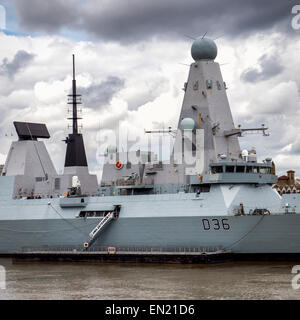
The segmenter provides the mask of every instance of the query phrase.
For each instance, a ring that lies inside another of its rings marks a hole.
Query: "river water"
[[[60,263],[20,263],[14,264],[10,258],[0,258],[0,263],[6,270],[6,289],[0,289],[0,299],[111,299],[115,300],[122,299],[300,299],[300,289],[296,290],[292,288],[291,282],[294,275],[291,271],[293,266],[298,263],[286,262],[258,262],[254,263],[248,262],[239,263],[235,262],[205,265],[140,264]]]

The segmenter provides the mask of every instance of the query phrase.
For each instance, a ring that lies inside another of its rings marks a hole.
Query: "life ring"
[[[122,170],[123,164],[119,161],[117,161],[115,165],[116,169],[120,170],[121,168]]]
[[[115,247],[108,247],[107,249],[107,253],[110,254],[116,254],[117,250],[117,248]]]

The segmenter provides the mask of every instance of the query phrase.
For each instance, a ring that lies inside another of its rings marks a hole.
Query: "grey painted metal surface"
[[[67,245],[82,246],[89,239],[88,235],[98,224],[102,218],[93,217],[89,218],[79,218],[82,209],[91,211],[111,210],[113,205],[121,205],[121,210],[118,219],[113,221],[101,234],[97,240],[96,245],[119,246],[223,246],[235,252],[299,252],[300,248],[299,232],[300,216],[298,209],[295,214],[284,214],[284,208],[280,196],[272,189],[268,185],[257,187],[250,185],[237,185],[233,188],[229,185],[217,185],[212,187],[210,192],[198,195],[193,193],[167,194],[128,196],[92,197],[88,199],[86,207],[61,207],[61,198],[51,199],[33,199],[15,200],[7,199],[1,202],[0,231],[0,253],[7,253],[19,250],[24,246],[55,245]],[[266,208],[272,213],[269,215],[248,215],[250,209]],[[11,177],[3,177],[8,183],[3,184],[3,179],[0,180],[0,194],[4,195],[11,183]],[[245,215],[234,216],[234,210],[242,200],[244,203]]]

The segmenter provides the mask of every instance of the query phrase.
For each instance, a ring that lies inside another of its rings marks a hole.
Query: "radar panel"
[[[19,138],[21,140],[35,140],[38,138],[43,138],[47,139],[50,138],[50,135],[47,128],[45,124],[38,123],[18,122],[14,121],[16,122],[13,122]]]

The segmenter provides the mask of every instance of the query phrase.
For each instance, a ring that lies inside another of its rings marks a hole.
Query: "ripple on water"
[[[137,299],[299,299],[299,290],[293,290],[291,286],[292,275],[291,270],[294,263],[268,263],[264,262],[258,263],[231,263],[207,265],[177,265],[155,264],[96,264],[74,263],[36,263],[12,264],[11,259],[0,259],[0,265],[6,266],[7,290],[0,290],[0,299]]]

